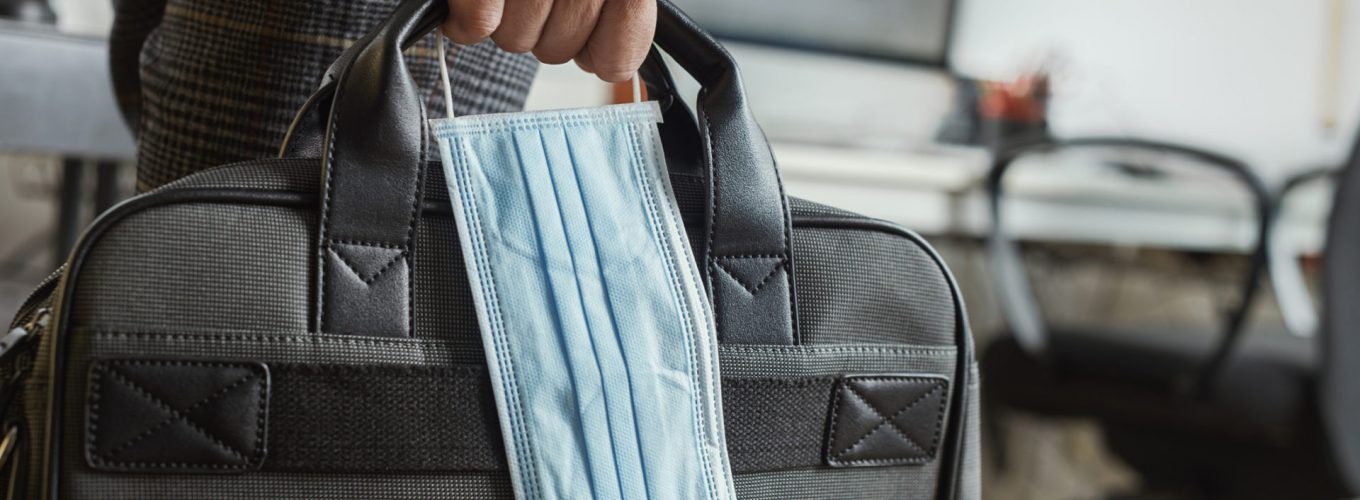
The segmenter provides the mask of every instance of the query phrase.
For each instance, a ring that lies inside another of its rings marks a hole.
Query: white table
[[[1167,181],[1134,177],[1114,169],[1070,162],[1043,164],[1037,158],[1029,168],[1008,175],[1005,217],[1009,232],[1020,239],[1068,242],[1096,242],[1166,248],[1240,253],[1246,251],[1255,234],[1254,218],[1246,191],[1217,179]],[[900,223],[923,234],[983,236],[989,226],[983,189],[990,156],[980,149],[933,147],[916,151],[876,151],[776,142],[773,147],[789,194]],[[1295,241],[1292,246],[1311,252],[1320,248],[1327,206],[1324,195],[1291,203],[1281,235]]]

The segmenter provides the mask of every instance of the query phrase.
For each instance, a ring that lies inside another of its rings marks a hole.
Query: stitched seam
[[[934,458],[931,457],[898,458],[876,459],[856,459],[846,460],[836,459],[838,464],[849,466],[854,465],[891,465],[914,464],[924,464],[929,462]]]
[[[171,407],[162,400],[149,392],[119,372],[110,365],[107,369],[109,374],[153,404],[182,420],[189,427],[208,439],[221,449],[234,455],[239,459],[249,463],[250,459],[248,455],[222,441],[216,436],[192,421],[180,412]]]
[[[845,465],[862,464],[883,464],[924,463],[933,458],[933,451],[927,451],[928,456],[915,458],[885,459],[858,459],[844,460],[842,457],[880,427],[881,423],[866,434],[844,451],[837,453],[830,449],[831,445],[836,442],[836,437],[839,433],[840,411],[840,397],[836,397],[832,400],[830,434],[827,445],[828,461]],[[941,414],[937,419],[937,423],[934,440],[931,445],[932,450],[937,446],[942,430],[939,426],[943,420],[943,410],[947,407],[945,398],[941,397]],[[942,388],[946,384],[936,381],[932,390],[908,405],[908,408],[919,403],[921,399]],[[870,380],[893,381],[904,379],[882,377],[874,377],[872,378],[861,378],[857,380]],[[844,380],[840,383],[848,389],[850,381]],[[881,416],[878,411],[874,408],[875,415]],[[873,408],[872,404],[868,405]]]
[[[434,377],[451,380],[463,380],[479,378],[486,374],[486,368],[478,366],[419,365],[401,365],[383,364],[377,365],[317,364],[277,364],[272,369],[277,373],[293,373],[307,375],[355,375],[378,376],[392,378],[413,378],[426,379]]]
[[[333,96],[330,117],[330,132],[326,138],[327,163],[324,167],[325,187],[322,202],[320,226],[320,240],[323,246],[318,249],[318,263],[316,271],[318,276],[318,289],[315,293],[318,307],[317,330],[323,332],[327,331],[327,317],[325,255],[326,247],[330,242],[329,215],[332,208],[331,199],[333,192],[333,178],[337,175],[335,167],[335,137],[338,133],[340,122],[340,107],[333,104],[341,102],[344,94],[349,86],[343,84],[350,69],[346,68],[341,73],[336,85],[335,95]]]
[[[399,261],[406,256],[405,250],[395,255],[382,267],[369,277],[365,277],[357,268],[355,264],[340,253],[335,251],[333,247],[328,247],[327,250],[336,257],[357,277],[366,285],[370,285],[378,278]]]
[[[613,119],[599,119],[608,117],[580,118],[565,118],[544,120],[540,123],[528,123],[510,124],[506,126],[496,126],[468,123],[458,123],[451,126],[447,121],[436,119],[436,132],[461,136],[487,135],[508,132],[516,132],[537,130],[546,127],[570,127],[580,125],[630,125],[641,119],[649,119],[653,117],[649,114],[645,116],[635,117],[624,116]],[[462,118],[471,118],[477,115],[470,115]]]
[[[781,228],[783,239],[779,257],[783,258],[782,267],[791,272],[786,273],[786,299],[794,344],[801,344],[796,318],[795,306],[793,298],[790,246],[790,226],[787,218],[787,208],[783,205],[784,193],[782,182],[776,168],[775,175],[780,195],[781,205]],[[709,238],[706,246],[710,259],[712,259],[713,238],[716,228],[719,188],[719,169],[716,164],[713,149],[713,132],[709,125],[706,111],[700,105],[699,110],[700,122],[709,140],[708,146],[710,178]],[[722,314],[716,314],[715,323],[720,334],[724,331],[721,325]],[[708,265],[710,283],[714,278],[713,268],[717,264],[715,260]],[[715,309],[721,306],[721,301],[714,299]],[[773,166],[773,156],[771,152],[771,165]]]
[[[487,270],[489,266],[485,245],[486,238],[482,221],[473,197],[475,193],[467,167],[454,160],[454,173],[457,177],[458,198],[468,221],[469,244],[474,251],[474,266],[484,285],[480,287],[488,318],[488,327],[492,332],[493,347],[496,352],[497,367],[500,371],[510,408],[508,417],[512,427],[511,438],[514,442],[515,453],[531,496],[541,494],[535,469],[534,451],[523,443],[528,431],[523,422],[523,394],[517,382],[514,361],[509,357],[500,305],[494,292],[495,286],[494,275]],[[455,138],[449,138],[450,157],[456,153],[461,157],[467,156],[465,141]]]
[[[433,133],[430,129],[425,106],[418,106],[420,111],[421,136],[414,190],[410,192],[411,211],[409,216],[408,231],[404,243],[404,252],[413,252],[416,227],[419,219],[421,200],[423,193],[423,186],[427,165],[428,135]],[[415,337],[415,288],[414,265],[409,265],[406,278],[408,292],[407,303],[407,336]],[[435,35],[435,43],[440,44],[445,43],[442,37]],[[438,63],[446,64],[445,60]]]
[[[251,463],[235,464],[204,464],[185,462],[110,462],[97,459],[96,465],[103,467],[134,469],[167,468],[196,469],[212,469],[235,470],[245,469],[255,466]]]
[[[541,128],[545,126],[584,125],[629,125],[639,120],[653,120],[658,116],[650,109],[619,110],[596,107],[565,111],[569,113],[576,112],[587,112],[587,116],[562,115],[563,110],[546,112],[540,111],[531,111],[518,114],[549,113],[554,114],[539,116],[518,116],[508,113],[481,115],[468,115],[457,117],[453,120],[436,119],[436,131],[445,134],[467,135],[482,132],[490,133],[512,131],[524,128]]]
[[[708,224],[708,236],[705,243],[706,263],[707,271],[710,285],[716,280],[714,269],[717,265],[713,252],[714,236],[716,232],[718,185],[718,171],[716,167],[713,143],[713,134],[710,126],[707,112],[703,106],[698,106],[698,112],[700,125],[708,139],[706,150],[708,154],[708,186],[709,195],[707,200]],[[721,300],[717,298],[717,286],[709,286],[709,293],[710,299],[714,309],[714,325],[720,338],[727,336],[723,324],[726,308]],[[701,90],[700,101],[707,94],[707,90]]]
[[[725,274],[730,277],[740,285],[748,292],[753,295],[760,291],[783,267],[782,262],[778,264],[758,283],[753,287],[749,285],[739,278],[730,270],[722,264],[720,260],[715,260],[715,265]]]
[[[331,134],[328,141],[327,153],[329,166],[326,170],[326,182],[321,223],[322,241],[330,242],[329,217],[333,187],[333,178],[338,178],[338,172],[335,168],[334,153],[335,137],[338,133],[340,120],[340,106],[333,106],[331,120]],[[418,174],[416,179],[414,192],[407,194],[412,207],[405,239],[402,248],[404,252],[409,252],[418,216],[423,176]],[[320,290],[317,298],[321,314],[317,330],[326,331],[326,313],[328,305],[325,301],[326,290],[325,283],[324,257],[318,271]],[[407,335],[414,335],[414,291],[413,266],[409,266],[407,280],[408,295],[407,300]],[[419,164],[423,166],[426,159],[426,134],[424,133],[425,111],[422,105],[420,109],[422,128],[420,143]],[[337,84],[337,90],[332,102],[342,102],[342,94],[347,89],[346,85]],[[349,70],[343,72],[339,82],[343,82]],[[367,285],[372,282],[359,276]],[[353,272],[353,265],[346,262]]]
[[[267,428],[267,410],[269,391],[269,380],[265,373],[255,373],[260,378],[259,393],[257,400],[256,428],[254,457],[257,463],[262,459],[266,449],[265,445]],[[248,460],[247,465],[251,465]]]
[[[722,383],[724,388],[741,389],[760,389],[772,387],[789,388],[797,388],[818,387],[835,379],[828,377],[771,378],[757,377],[733,377],[724,379]]]
[[[495,117],[494,121],[490,119],[490,115],[468,115],[450,119],[437,120],[433,127],[434,132],[441,134],[462,136],[516,131],[547,126],[565,127],[575,125],[628,125],[640,120],[654,120],[658,115],[652,110],[627,109],[615,108],[611,109],[591,108],[581,112],[588,112],[589,116],[564,116],[560,114],[541,116],[516,117],[503,114]]]
[[[110,366],[108,372],[126,386],[133,390],[144,398],[168,412],[183,420],[186,425],[211,441],[223,450],[233,454],[239,459],[248,462],[249,460],[246,454],[223,442],[212,433],[192,421],[149,392]]]
[[[891,416],[886,417],[880,412],[878,407],[849,383],[845,387],[849,393],[853,395],[861,401],[880,419],[880,423],[862,436],[853,444],[838,454],[839,457],[843,457],[860,445],[871,435],[879,429],[887,426],[907,442],[911,446],[924,453],[928,451],[906,434],[893,420],[914,407],[939,390],[940,386],[936,385],[929,391],[919,397]]]
[[[420,341],[373,338],[322,336],[300,334],[247,334],[237,335],[215,334],[194,334],[120,331],[115,329],[97,329],[92,332],[97,336],[108,339],[125,338],[155,339],[214,342],[247,340],[252,341],[290,343],[326,343],[398,347],[424,344]],[[721,345],[719,352],[739,352],[781,354],[804,354],[808,355],[827,354],[856,353],[913,356],[952,356],[957,348],[950,347],[881,348],[865,347],[801,346],[783,346],[775,345],[759,346],[737,345]]]
[[[836,437],[839,433],[840,422],[839,411],[841,406],[840,402],[842,398],[839,391],[833,391],[830,425],[830,431],[826,445],[827,462],[840,462],[840,456],[831,448],[837,441]],[[843,379],[840,383],[842,385],[849,383]]]
[[[795,346],[767,345],[761,346],[739,345],[724,345],[719,347],[723,351],[736,351],[754,353],[789,354],[805,354],[810,356],[820,354],[859,353],[872,353],[889,355],[946,356],[952,357],[955,353],[955,347],[910,347],[902,348],[884,347],[880,348],[868,347]]]
[[[182,420],[189,421],[189,415],[204,405],[213,402],[256,376],[255,373],[251,373],[226,386],[203,399],[190,405],[181,412],[174,414],[148,429],[136,437],[116,446],[112,447],[102,455],[109,460],[116,460],[116,456],[146,438],[154,435],[172,424]],[[127,384],[126,378],[115,372],[114,376],[119,376],[120,380]],[[246,460],[245,454],[238,454],[238,458]]]
[[[248,340],[253,341],[291,343],[325,343],[348,344],[383,347],[396,347],[430,345],[423,342],[402,341],[398,340],[384,340],[376,338],[347,338],[325,337],[302,334],[266,335],[245,334],[241,335],[158,333],[144,332],[127,332],[111,330],[102,330],[94,332],[97,336],[110,339],[123,338],[160,339],[178,341],[201,341],[216,342]]]
[[[647,195],[643,197],[648,213],[648,224],[653,236],[669,255],[675,255],[675,251],[659,226],[661,215],[655,199],[655,191],[651,186],[649,173],[644,167],[641,142],[635,130],[629,135],[634,157],[634,171]],[[682,317],[687,319],[692,317],[689,308],[689,301],[683,299],[687,295],[681,287],[677,269],[669,259],[663,259],[663,263],[670,278],[670,292],[680,305]],[[695,344],[700,341],[691,321],[682,321],[686,338],[686,353],[691,367],[698,367],[698,363]],[[710,425],[707,420],[703,406],[695,398],[691,398],[691,410],[696,414],[694,425],[699,436],[707,436]],[[711,493],[717,487],[708,455],[701,442],[699,457],[706,485]],[[720,394],[720,388],[714,386],[715,381],[709,380],[705,390],[710,394]],[[697,382],[697,368],[689,376],[691,384]],[[654,157],[653,161],[662,162],[662,158]],[[658,154],[653,147],[653,155]]]
[[[140,468],[165,468],[169,467],[231,470],[242,469],[257,465],[263,454],[266,433],[269,380],[253,366],[231,363],[194,361],[173,361],[126,360],[119,363],[135,365],[186,366],[240,368],[250,370],[252,375],[260,378],[255,446],[254,465],[249,458],[242,464],[206,464],[179,462],[110,462],[102,459],[95,451],[95,442],[98,425],[99,411],[98,402],[103,373],[111,370],[112,363],[99,363],[93,372],[91,397],[91,420],[87,435],[87,453],[91,461],[96,465],[104,465],[135,469]]]
[[[949,394],[947,390],[945,393],[940,396],[940,403],[937,413],[936,424],[926,459],[933,459],[937,451],[944,430],[945,420],[948,410]],[[936,388],[944,388],[947,384],[940,383]]]
[[[766,145],[779,191],[781,230],[782,228],[784,239],[780,250],[783,256],[782,265],[785,269],[786,299],[788,307],[790,326],[794,345],[802,345],[800,331],[794,298],[794,288],[791,243],[791,223],[782,178],[778,171],[773,152],[768,144]]]
[[[337,244],[356,246],[363,246],[384,248],[398,250],[406,250],[405,246],[395,245],[388,243],[360,240],[338,239],[327,239],[332,245]]]
[[[88,399],[90,417],[86,432],[86,454],[89,459],[97,463],[101,461],[97,452],[96,439],[98,433],[100,409],[99,402],[101,398],[101,385],[103,381],[103,373],[106,368],[101,364],[96,364],[91,377],[91,389]]]
[[[200,361],[176,360],[122,360],[118,360],[101,363],[103,365],[121,364],[132,365],[167,366],[187,366],[206,367],[227,368],[254,369],[251,365],[236,363]]]
[[[264,441],[266,436],[268,390],[268,379],[261,377],[260,383],[255,446],[256,451],[253,458],[256,462],[252,464],[249,458],[243,464],[209,464],[178,462],[111,462],[101,459],[94,451],[94,433],[97,428],[97,406],[93,411],[87,448],[90,458],[96,465],[135,469],[160,468],[188,468],[233,470],[249,468],[257,464],[262,455],[259,450],[263,450]],[[213,366],[242,367],[235,365],[216,363],[186,363],[168,362],[164,363],[146,362],[130,362],[134,364],[179,364]],[[101,366],[96,372],[96,385],[100,373],[107,368]],[[97,390],[92,396],[92,400],[98,401]]]

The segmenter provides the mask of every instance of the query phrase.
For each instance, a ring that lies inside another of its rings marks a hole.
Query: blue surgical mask
[[[438,140],[475,301],[516,496],[520,499],[734,499],[723,431],[715,330],[711,313],[668,180],[657,127],[660,109],[650,102],[587,109],[475,116],[431,121],[431,129]]]

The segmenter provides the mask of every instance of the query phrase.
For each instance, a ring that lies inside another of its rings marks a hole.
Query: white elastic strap
[[[636,71],[631,79],[632,87],[633,103],[641,103],[641,80],[638,73]]]
[[[436,34],[437,55],[439,60],[440,75],[446,111],[446,118],[454,118],[455,115],[451,89],[452,89],[447,62],[445,43],[446,45],[445,37],[441,34]]]

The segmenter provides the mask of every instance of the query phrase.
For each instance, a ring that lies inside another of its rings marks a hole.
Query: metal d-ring
[[[8,464],[15,451],[18,447],[19,435],[19,425],[12,425],[6,432],[2,440],[0,438],[0,470],[4,470]]]
[[[10,463],[18,453],[19,443],[22,437],[20,427],[17,423],[9,427],[3,438],[0,438],[0,474],[4,474],[4,481],[8,483],[8,487],[0,487],[0,496],[7,498],[16,498],[19,481],[20,468],[16,462],[12,467]]]

